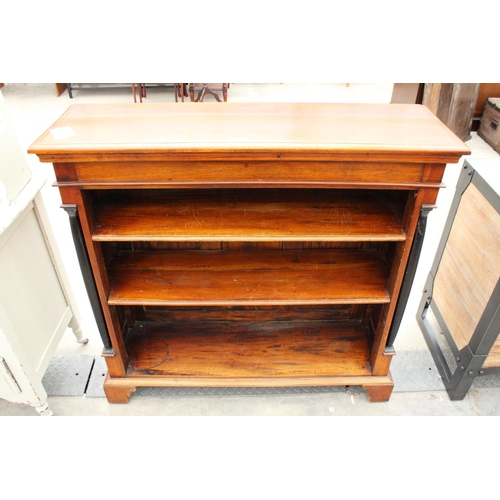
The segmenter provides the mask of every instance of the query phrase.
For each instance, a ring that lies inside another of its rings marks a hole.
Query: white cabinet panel
[[[8,314],[13,327],[19,334],[19,340],[25,347],[25,351],[32,365],[37,372],[44,356],[46,347],[52,340],[68,307],[66,299],[62,290],[37,220],[33,209],[28,209],[23,219],[11,236],[0,249],[0,274],[3,283],[0,287],[0,300]]]
[[[71,327],[79,343],[86,343],[82,335],[78,311],[40,192],[46,180],[32,175],[25,165],[24,157],[10,122],[7,118],[0,93],[0,397],[16,403],[31,404],[42,415],[50,414],[47,402],[47,395],[41,383],[44,373],[66,329]]]

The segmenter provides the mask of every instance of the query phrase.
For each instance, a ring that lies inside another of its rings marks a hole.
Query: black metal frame
[[[70,226],[79,263],[91,306],[95,317],[96,322],[104,347],[103,355],[113,355],[114,351],[111,342],[101,306],[96,286],[91,268],[86,245],[78,214],[78,210],[76,205],[62,205],[62,208],[66,211],[69,216]]]
[[[451,400],[463,400],[477,376],[496,374],[500,373],[500,367],[483,368],[482,366],[500,332],[500,277],[495,287],[467,346],[462,349],[458,348],[439,310],[439,306],[433,298],[433,286],[446,245],[463,195],[472,183],[500,215],[500,197],[471,165],[466,160],[463,169],[458,181],[456,191],[438,248],[435,259],[425,284],[421,301],[417,313],[417,320],[443,381],[445,387]],[[455,359],[456,366],[450,366],[441,347],[436,334],[427,317],[429,310],[432,312],[440,330],[437,334],[442,334]]]

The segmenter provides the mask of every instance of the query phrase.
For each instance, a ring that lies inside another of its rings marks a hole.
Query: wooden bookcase
[[[74,105],[29,148],[43,161],[53,163],[64,207],[68,212],[83,273],[102,336],[108,372],[104,387],[109,402],[125,403],[137,386],[291,386],[362,385],[372,401],[388,401],[394,384],[388,370],[394,352],[393,343],[406,302],[423,237],[426,215],[435,203],[446,164],[457,161],[470,150],[424,106],[412,105],[174,103],[133,105]]]

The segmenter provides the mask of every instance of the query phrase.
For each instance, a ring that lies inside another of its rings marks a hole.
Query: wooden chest
[[[500,121],[500,98],[489,98],[486,102],[480,127],[477,134],[490,145],[496,152],[500,153],[500,129],[499,125]]]
[[[109,402],[124,403],[138,386],[231,387],[362,385],[372,401],[388,401],[394,384],[388,370],[394,351],[393,345],[418,258],[427,214],[435,204],[446,163],[455,163],[470,150],[424,106],[399,104],[191,103],[162,103],[135,105],[74,105],[29,149],[45,162],[53,162],[63,203],[68,212],[79,258],[103,341],[108,373],[104,387]]]

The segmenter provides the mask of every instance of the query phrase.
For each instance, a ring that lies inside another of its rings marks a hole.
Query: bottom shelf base
[[[274,387],[345,386],[361,386],[367,393],[370,402],[385,402],[389,401],[394,385],[391,375],[386,376],[342,377],[301,378],[282,380],[284,379],[263,379],[259,378],[249,379],[194,379],[152,378],[148,377],[116,378],[107,377],[104,383],[104,389],[108,402],[114,404],[127,404],[131,395],[138,387]]]
[[[374,376],[369,362],[371,343],[368,329],[358,320],[334,321],[263,321],[259,322],[221,321],[185,321],[170,322],[138,322],[125,335],[125,345],[130,359],[126,377],[107,377],[103,387],[110,403],[127,403],[131,393],[138,387],[254,387],[361,386],[367,391],[370,401],[388,401],[394,384],[390,375]]]
[[[305,321],[300,320],[270,321],[212,321],[185,320],[170,322],[137,322],[128,332],[125,338],[126,349],[129,357],[128,377],[163,377],[179,379],[220,379],[221,385],[228,380],[253,381],[257,379],[288,379],[339,376],[361,376],[373,374],[369,363],[371,344],[368,329],[358,320],[332,321],[319,320]]]

